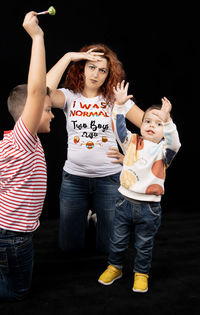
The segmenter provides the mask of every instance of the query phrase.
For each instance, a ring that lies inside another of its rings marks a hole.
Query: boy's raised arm
[[[39,126],[43,111],[44,107],[44,102],[46,94],[46,60],[45,56],[44,35],[42,30],[38,24],[38,20],[35,12],[31,12],[27,13],[24,19],[23,26],[26,31],[32,39],[32,43],[31,56],[28,76],[27,91],[27,98],[25,106],[22,114],[22,118],[26,126],[33,135],[36,135]]]

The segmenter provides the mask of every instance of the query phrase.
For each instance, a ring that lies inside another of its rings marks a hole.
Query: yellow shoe
[[[112,284],[115,280],[120,279],[122,276],[122,271],[121,269],[117,269],[117,268],[111,265],[109,265],[106,270],[102,273],[98,280],[98,282],[104,285],[108,285]]]
[[[134,276],[134,280],[133,291],[136,292],[144,293],[148,291],[148,278],[149,278],[148,274],[139,273],[135,273]]]

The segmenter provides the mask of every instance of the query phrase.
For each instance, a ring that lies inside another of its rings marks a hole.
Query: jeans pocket
[[[24,273],[25,272],[32,269],[34,257],[34,251],[32,239],[32,235],[21,236],[15,238],[14,249],[14,254],[17,262],[17,266],[14,266],[23,269]]]
[[[120,173],[116,173],[118,174],[109,175],[108,178],[111,183],[116,185],[119,186],[120,184]]]
[[[8,261],[7,252],[6,248],[0,248],[0,276],[2,272],[2,274],[7,274],[9,272]]]
[[[66,172],[66,171],[63,171],[63,180],[67,180],[73,175]]]
[[[160,217],[158,216],[161,216],[161,207],[159,203],[154,203],[156,204],[150,203],[149,204],[149,211],[150,211],[152,215]]]
[[[119,197],[118,199],[117,197],[116,206],[117,207],[123,206],[121,205],[126,201],[125,198],[121,197]]]

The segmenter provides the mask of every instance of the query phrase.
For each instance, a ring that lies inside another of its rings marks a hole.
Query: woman
[[[109,241],[112,223],[115,211],[115,203],[118,196],[119,178],[121,169],[120,156],[112,129],[110,116],[114,99],[113,88],[124,79],[125,75],[122,65],[113,51],[103,44],[84,46],[79,52],[70,52],[65,54],[47,74],[47,84],[52,90],[51,94],[52,102],[54,107],[63,109],[66,116],[68,137],[68,157],[65,163],[63,173],[63,177],[60,194],[60,213],[59,242],[60,248],[66,251],[84,249],[85,234],[87,223],[87,216],[90,208],[96,212],[97,218],[96,248],[100,251],[107,253],[109,248]],[[142,120],[143,112],[130,99],[126,104],[127,118],[139,128]],[[62,89],[56,89],[66,69],[72,61],[73,62],[69,67],[64,84]]]

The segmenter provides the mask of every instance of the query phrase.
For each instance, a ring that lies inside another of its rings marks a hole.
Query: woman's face
[[[107,59],[103,58],[102,59],[101,61],[87,61],[85,65],[84,72],[85,83],[85,87],[91,89],[99,90],[105,81],[107,77],[109,72],[108,63]]]

